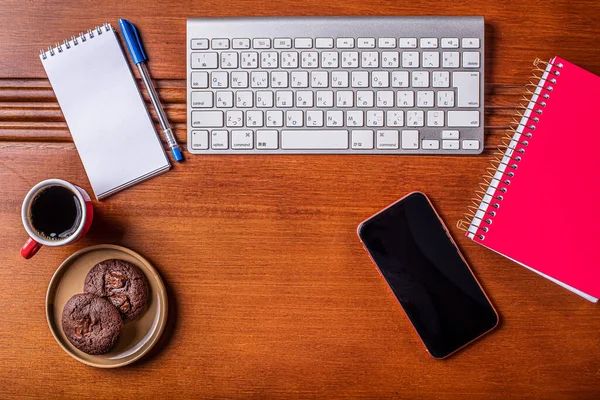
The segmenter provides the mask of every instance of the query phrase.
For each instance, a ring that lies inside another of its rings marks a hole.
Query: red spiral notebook
[[[556,56],[547,63],[536,61],[534,73],[539,82],[531,84],[530,95],[521,106],[520,116],[493,161],[467,215],[469,222],[459,221],[459,227],[465,229],[469,238],[544,276],[595,303],[600,296],[600,246],[598,230],[600,226],[600,212],[593,211],[600,191],[596,184],[600,172],[600,124],[594,120],[600,111],[600,77]]]

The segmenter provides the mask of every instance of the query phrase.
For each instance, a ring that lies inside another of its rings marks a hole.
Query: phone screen
[[[495,327],[498,322],[498,316],[428,199],[424,194],[414,192],[359,225],[358,234],[374,262],[392,290],[431,355],[436,358],[444,358]]]

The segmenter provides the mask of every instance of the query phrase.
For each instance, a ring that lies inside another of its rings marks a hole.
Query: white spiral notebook
[[[40,51],[40,58],[57,98],[97,199],[101,199],[125,188],[169,170],[170,164],[144,103],[115,32],[109,23],[105,24],[60,42],[56,46]]]

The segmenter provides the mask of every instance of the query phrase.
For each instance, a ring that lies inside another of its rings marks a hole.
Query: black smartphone
[[[498,315],[428,198],[423,193],[413,192],[361,223],[358,228],[358,235],[374,263],[396,297],[429,353],[437,359],[445,358],[496,327],[499,321]]]

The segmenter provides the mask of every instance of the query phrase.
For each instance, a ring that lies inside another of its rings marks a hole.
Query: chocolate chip
[[[122,313],[126,313],[130,310],[131,306],[129,299],[126,295],[122,294],[118,294],[109,297],[110,300],[115,307],[119,309]]]
[[[126,285],[125,284],[127,279],[125,275],[122,273],[118,271],[108,271],[105,275],[105,282],[108,289],[116,289],[121,288]]]

